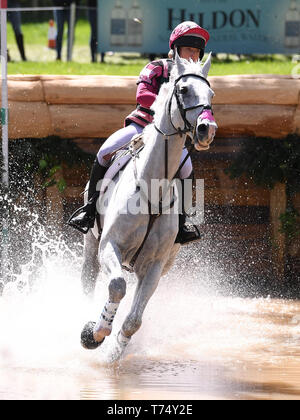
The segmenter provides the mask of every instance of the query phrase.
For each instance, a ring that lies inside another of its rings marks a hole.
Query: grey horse
[[[109,280],[109,297],[97,323],[90,320],[84,327],[81,334],[81,344],[88,349],[95,349],[111,334],[113,321],[120,303],[126,292],[126,285],[123,269],[134,261],[133,270],[137,278],[137,285],[131,308],[119,332],[115,343],[117,358],[121,356],[130,340],[141,326],[143,313],[149,300],[155,291],[162,275],[167,274],[181,246],[174,242],[178,231],[178,214],[170,212],[159,212],[154,216],[148,211],[132,212],[127,210],[136,206],[138,196],[143,196],[147,211],[151,200],[151,190],[154,180],[164,180],[171,183],[180,165],[180,159],[187,135],[191,136],[196,150],[207,150],[214,138],[217,126],[211,114],[211,101],[214,94],[207,80],[208,73],[211,65],[211,53],[203,65],[182,59],[177,54],[169,83],[163,85],[152,108],[155,112],[154,122],[145,129],[143,135],[144,146],[139,155],[130,161],[122,172],[113,179],[113,187],[106,189],[105,198],[100,194],[98,206],[102,229],[100,241],[97,225],[85,236],[82,280],[85,291],[93,292],[100,267]],[[178,192],[175,187],[169,197],[176,196]],[[104,200],[106,201],[105,211],[99,209]]]

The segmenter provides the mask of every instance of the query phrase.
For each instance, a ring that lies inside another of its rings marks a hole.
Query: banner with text
[[[188,0],[184,1],[180,0],[98,0],[98,29],[99,51],[133,52],[165,54],[169,51],[168,42],[171,31],[176,25],[185,20],[193,20],[209,31],[211,36],[207,49],[216,53],[221,52],[241,54],[262,53],[281,53],[292,54],[300,52],[300,0]]]

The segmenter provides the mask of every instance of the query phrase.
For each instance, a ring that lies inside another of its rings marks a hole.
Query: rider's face
[[[195,62],[196,62],[199,60],[200,56],[200,51],[198,48],[190,47],[182,46],[184,47],[180,47],[180,57],[188,60],[191,59]]]

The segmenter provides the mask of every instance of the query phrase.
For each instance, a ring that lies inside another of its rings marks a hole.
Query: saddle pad
[[[114,160],[111,165],[106,172],[103,181],[101,185],[100,193],[100,197],[105,191],[105,190],[109,183],[117,174],[129,161],[132,157],[130,153],[128,153],[124,154],[124,150],[123,153],[121,157]]]
[[[112,163],[106,172],[104,177],[101,183],[98,200],[101,200],[102,195],[105,193],[106,189],[110,183],[120,170],[129,162],[132,157],[130,153],[127,153],[123,150],[120,157],[115,158]],[[93,234],[98,241],[100,240],[101,236],[102,229],[100,216],[98,211],[96,217],[96,222],[91,230]]]
[[[115,154],[114,158],[113,158],[112,162],[106,172],[100,187],[99,196],[100,201],[102,196],[105,192],[110,183],[118,173],[121,170],[125,167],[128,162],[132,159],[132,155],[128,149],[126,150],[121,150]],[[102,229],[99,215],[97,212],[96,222],[92,230],[94,236],[100,241],[101,231]],[[140,145],[140,146],[136,151],[135,149],[135,154],[139,154],[142,149],[143,149],[144,145]],[[137,146],[137,143],[134,144]]]

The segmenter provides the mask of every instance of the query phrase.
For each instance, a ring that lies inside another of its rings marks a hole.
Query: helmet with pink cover
[[[190,21],[186,21],[181,23],[175,28],[171,34],[169,43],[170,49],[174,49],[175,45],[177,47],[184,46],[198,48],[200,51],[200,58],[202,58],[204,54],[204,50],[207,43],[210,37],[209,33],[204,29],[194,22]]]

